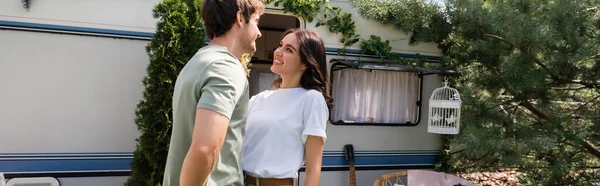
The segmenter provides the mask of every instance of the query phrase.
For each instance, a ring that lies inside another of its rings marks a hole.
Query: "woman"
[[[325,48],[323,42],[318,34],[312,31],[301,29],[293,29],[285,32],[279,47],[274,52],[274,61],[270,69],[281,77],[273,82],[272,90],[264,91],[252,97],[249,104],[249,114],[246,129],[242,166],[246,177],[245,181],[246,185],[274,186],[293,185],[294,180],[298,177],[297,172],[305,162],[306,170],[305,186],[314,186],[319,185],[323,147],[326,140],[326,125],[332,105],[332,99],[329,93],[329,83],[327,79]]]

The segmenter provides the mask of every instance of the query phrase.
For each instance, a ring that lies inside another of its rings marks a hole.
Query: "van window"
[[[343,68],[332,71],[332,96],[334,100],[334,107],[330,115],[330,119],[333,124],[386,125],[414,125],[418,123],[420,111],[420,104],[421,78],[418,73],[414,72],[375,70],[348,68]]]

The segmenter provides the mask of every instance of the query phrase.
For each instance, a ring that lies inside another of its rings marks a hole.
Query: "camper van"
[[[121,1],[89,0],[19,1],[2,1],[0,8],[0,174],[6,185],[99,186],[123,185],[130,173],[130,167],[139,134],[134,123],[134,112],[143,92],[142,80],[146,74],[149,57],[145,50],[155,30],[156,21],[151,12],[158,0],[137,0]],[[284,29],[297,27],[311,29],[320,33],[326,45],[328,64],[335,104],[327,128],[328,139],[323,156],[321,186],[347,186],[354,180],[359,186],[370,185],[380,176],[390,172],[413,169],[432,169],[437,162],[441,147],[440,135],[427,132],[428,100],[434,89],[442,86],[443,74],[433,69],[378,65],[378,56],[363,55],[358,45],[347,48],[345,54],[337,53],[343,46],[339,41],[340,36],[329,32],[326,27],[317,27],[314,23],[284,12],[279,8],[269,4],[259,23],[262,35],[257,41],[257,50],[252,61],[252,70],[249,79],[251,95],[267,89],[276,76],[268,70]],[[439,63],[441,53],[434,43],[408,44],[408,35],[388,26],[362,18],[347,0],[330,0],[330,4],[351,13],[362,39],[375,34],[391,42],[394,52],[403,57],[412,58],[420,57],[432,64]],[[303,185],[304,170],[300,169],[297,185]]]

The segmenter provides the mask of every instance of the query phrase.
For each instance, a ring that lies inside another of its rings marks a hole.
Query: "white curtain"
[[[369,71],[362,69],[341,69],[333,72],[332,94],[334,99],[334,107],[332,113],[332,119],[335,123],[340,120],[347,122],[376,123],[403,123],[408,121],[415,122],[418,112],[416,103],[419,95],[419,79],[416,73],[410,72],[382,71],[375,70]]]

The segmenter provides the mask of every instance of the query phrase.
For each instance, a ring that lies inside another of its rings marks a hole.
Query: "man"
[[[256,50],[255,40],[262,36],[257,26],[260,17],[264,11],[264,5],[262,0],[204,0],[202,10],[202,16],[207,37],[211,40],[209,44],[201,49],[193,56],[180,73],[175,84],[173,99],[173,129],[163,182],[163,186],[243,186],[243,173],[241,167],[241,157],[249,96],[247,76],[239,59],[242,54],[253,54]]]

